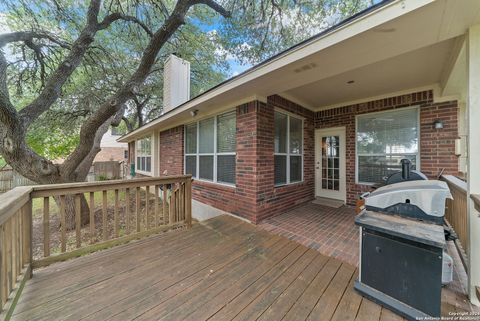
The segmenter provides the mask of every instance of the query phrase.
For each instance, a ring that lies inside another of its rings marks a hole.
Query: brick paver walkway
[[[321,253],[327,256],[333,257],[356,266],[358,265],[359,246],[358,227],[354,225],[355,212],[352,208],[345,206],[338,208],[334,208],[311,203],[307,203],[284,214],[267,219],[260,223],[260,227],[271,232],[287,237],[311,248],[317,249]]]

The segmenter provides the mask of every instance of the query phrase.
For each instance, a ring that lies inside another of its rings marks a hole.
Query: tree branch
[[[72,180],[75,180],[75,171],[85,157],[87,157],[94,143],[96,130],[120,110],[128,100],[138,93],[140,87],[148,76],[158,54],[161,48],[185,21],[185,17],[188,11],[193,5],[200,4],[206,4],[224,16],[230,16],[229,12],[212,0],[179,0],[176,4],[174,10],[162,26],[153,35],[143,53],[137,68],[127,81],[94,112],[83,124],[80,131],[80,142],[75,149],[62,164],[60,169],[63,177],[67,177]]]
[[[14,122],[17,117],[17,112],[10,100],[10,98],[7,83],[7,75],[6,71],[8,66],[8,64],[2,52],[0,50],[0,122],[5,123],[10,123]]]
[[[225,18],[230,18],[231,16],[231,12],[227,10],[218,3],[213,0],[194,0],[193,3],[194,4],[202,4],[206,5],[212,9],[217,12]]]
[[[134,16],[124,15],[120,13],[114,13],[105,17],[102,22],[100,22],[98,26],[100,30],[108,28],[112,23],[118,20],[123,20],[129,22],[133,22],[137,24],[152,38],[153,34],[151,30],[141,21],[135,17]]]
[[[36,45],[33,41],[29,40],[26,40],[25,43],[29,48],[33,50],[34,54],[40,65],[40,74],[41,86],[43,87],[45,83],[45,73],[46,75],[45,68],[45,62],[43,58],[43,54],[41,50],[40,46]]]
[[[179,0],[176,5],[172,13],[164,23],[162,27],[157,30],[150,39],[149,43],[143,52],[140,62],[136,70],[122,86],[83,123],[80,132],[80,143],[64,162],[61,169],[63,176],[73,178],[76,169],[82,161],[89,153],[93,145],[97,129],[113,115],[130,99],[138,92],[138,88],[145,80],[148,75],[158,53],[165,43],[170,37],[184,22],[185,16],[193,3],[188,0]]]
[[[58,39],[54,36],[47,33],[42,32],[28,31],[19,31],[17,32],[8,33],[4,34],[0,34],[0,48],[4,47],[7,44],[17,42],[22,42],[33,41],[33,39],[46,39],[53,43],[54,43],[65,49],[69,49],[70,45],[62,40]]]
[[[80,64],[89,46],[93,42],[95,34],[98,30],[98,25],[97,18],[100,6],[100,0],[91,0],[87,14],[87,22],[84,28],[81,32],[79,36],[73,44],[69,53],[66,57],[60,64],[47,81],[41,93],[28,105],[22,109],[19,113],[22,122],[25,129],[39,116],[51,107],[51,106],[59,97],[63,86],[73,72]]]
[[[103,124],[96,131],[93,145],[90,151],[86,157],[82,161],[78,166],[75,172],[75,176],[78,181],[84,181],[87,176],[89,171],[96,156],[101,150],[100,144],[103,137],[108,130],[111,125],[115,126],[116,125],[118,126],[119,122],[122,120],[122,116],[124,112],[124,108],[121,108],[115,115],[110,118]]]
[[[132,132],[134,129],[134,125],[132,123],[127,117],[123,116],[122,115],[122,120],[123,120],[127,128],[128,132]]]

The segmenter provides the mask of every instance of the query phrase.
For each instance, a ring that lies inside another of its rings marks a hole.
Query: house
[[[354,283],[365,269],[319,248],[264,227],[285,218],[290,225],[285,230],[327,236],[322,247],[358,252],[358,229],[354,224],[354,210],[347,205],[335,209],[310,202],[317,196],[352,205],[359,195],[398,167],[399,158],[407,158],[423,173],[446,180],[455,199],[447,201],[445,218],[455,227],[467,252],[466,273],[468,288],[452,283],[442,288],[441,315],[450,319],[475,319],[480,305],[480,151],[474,139],[480,135],[480,2],[472,0],[388,0],[313,38],[306,41],[189,101],[189,63],[173,56],[166,61],[165,113],[159,118],[118,140],[129,145],[129,160],[140,178],[16,187],[0,196],[0,319],[15,320],[87,319],[92,320],[132,319],[193,320],[399,320],[413,316],[391,305],[382,306],[354,291]],[[428,225],[438,231],[425,248],[428,253],[397,264],[417,276],[412,279],[395,272],[390,286],[410,295],[424,275],[406,261],[424,266],[427,260],[443,263],[444,237],[441,225]],[[370,249],[401,260],[405,258],[397,247]],[[427,299],[429,304],[438,304],[438,297],[416,294],[408,300]],[[192,222],[192,216],[206,216],[230,212],[200,223]],[[404,231],[404,225],[387,224],[388,230]],[[81,227],[82,214],[89,214],[89,225]],[[416,234],[404,246],[418,246]],[[454,242],[447,242],[448,253],[456,253]],[[86,201],[90,211],[81,211]],[[71,231],[66,225],[76,219]],[[374,259],[371,264],[386,269]],[[432,252],[431,244],[442,244]],[[454,274],[461,280],[461,268]],[[461,173],[467,181],[454,177]]]
[[[118,161],[119,162],[125,161],[128,157],[128,144],[124,143],[117,142],[117,140],[121,135],[116,128],[109,128],[102,138],[100,145],[101,151],[95,156],[94,162]]]
[[[224,82],[193,99],[166,106],[162,116],[117,140],[129,144],[130,158],[135,163],[137,174],[148,176],[191,174],[194,178],[192,196],[199,211],[224,211],[256,223],[318,197],[335,199],[352,206],[358,197],[399,167],[401,158],[409,158],[416,169],[435,179],[438,174],[467,175],[468,195],[480,192],[480,151],[473,137],[480,137],[480,101],[480,2],[475,0],[394,0],[384,1]],[[480,222],[476,216],[471,202],[469,209],[470,225],[470,244],[480,244]],[[469,252],[471,284],[480,284],[480,253]],[[470,290],[472,302],[479,304],[473,285]],[[177,94],[184,86],[170,86],[172,96]],[[180,77],[186,73],[175,73]]]

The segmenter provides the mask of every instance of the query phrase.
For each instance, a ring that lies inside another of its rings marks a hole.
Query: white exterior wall
[[[474,205],[470,197],[471,194],[480,194],[480,148],[478,142],[480,135],[480,36],[480,24],[470,28],[467,34],[467,75],[468,82],[467,107],[468,129],[468,158],[467,162],[468,170],[468,200],[469,204],[468,211],[469,233],[469,254],[468,252],[469,264],[468,274],[469,278],[469,296],[472,303],[476,305],[480,306],[480,301],[476,294],[475,286],[480,286],[480,213],[475,210]]]
[[[121,136],[113,135],[112,136],[112,132],[111,128],[109,128],[102,138],[100,145],[101,148],[107,147],[120,148],[128,149],[128,143],[123,143],[117,142],[117,139]]]

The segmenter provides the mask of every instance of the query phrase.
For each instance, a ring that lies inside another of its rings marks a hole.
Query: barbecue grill
[[[411,320],[418,320],[419,318],[440,317],[442,274],[442,263],[446,246],[443,222],[446,198],[452,198],[446,182],[423,179],[422,174],[412,181],[412,173],[405,173],[405,167],[399,175],[400,182],[380,187],[365,197],[365,208],[356,218],[355,222],[360,228],[360,264],[359,277],[354,286],[363,295]]]

